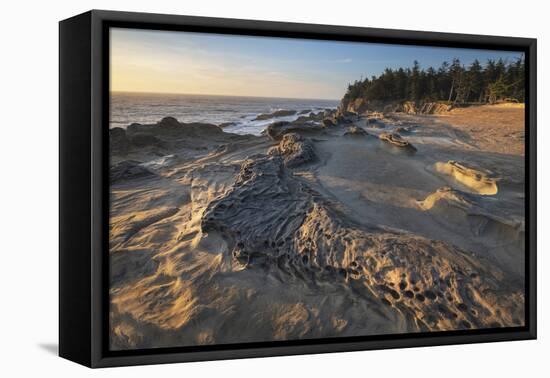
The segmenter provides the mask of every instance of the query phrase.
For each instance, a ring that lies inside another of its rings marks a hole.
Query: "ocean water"
[[[316,112],[326,109],[335,109],[340,101],[333,100],[293,99],[226,96],[198,95],[123,93],[111,93],[111,102],[110,127],[126,127],[132,123],[150,124],[155,123],[165,117],[170,116],[181,122],[200,122],[216,124],[231,122],[234,124],[223,129],[228,132],[259,135],[271,122],[284,120],[291,121],[295,119],[300,115],[273,118],[267,120],[253,121],[259,114],[270,113],[279,110],[294,110],[298,111],[309,110]]]

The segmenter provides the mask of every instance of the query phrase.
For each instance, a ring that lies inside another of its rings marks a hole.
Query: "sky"
[[[482,64],[488,59],[503,59],[512,61],[522,56],[519,52],[377,44],[367,43],[241,36],[183,32],[112,28],[110,52],[111,64],[111,91],[161,93],[203,94],[244,96],[325,99],[340,99],[344,94],[348,84],[362,78],[380,74],[386,68],[410,67],[416,59],[424,69],[430,66],[438,67],[444,60],[449,62],[456,57],[467,65],[477,58]]]

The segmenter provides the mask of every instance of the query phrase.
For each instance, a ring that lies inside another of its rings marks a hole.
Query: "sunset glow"
[[[339,99],[345,93],[345,83],[353,82],[356,78],[380,74],[388,66],[401,66],[404,62],[411,63],[419,56],[423,57],[422,66],[437,65],[458,56],[466,64],[476,58],[481,59],[494,58],[515,59],[518,55],[513,53],[426,47],[420,47],[275,38],[266,38],[193,33],[126,29],[113,28],[111,32],[111,90],[121,92],[180,93],[270,97]]]

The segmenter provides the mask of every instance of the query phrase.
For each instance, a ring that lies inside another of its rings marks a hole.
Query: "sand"
[[[181,124],[171,118],[154,125],[135,125],[124,133],[117,129],[112,158],[110,245],[111,279],[111,349],[126,349],[215,344],[518,326],[524,325],[524,189],[522,139],[499,136],[506,146],[471,140],[485,127],[486,107],[469,109],[469,127],[460,121],[464,115],[410,116],[399,113],[339,119],[332,114],[288,124],[276,123],[262,136],[227,134],[215,125]],[[491,108],[491,119],[496,120],[488,134],[498,133],[499,115],[507,125],[501,133],[521,128],[510,120],[509,108]]]
[[[524,155],[525,125],[525,108],[524,104],[507,103],[490,105],[461,108],[456,108],[449,112],[439,114],[435,117],[439,122],[449,124],[459,131],[465,133],[464,138],[473,146],[485,151],[505,154]]]

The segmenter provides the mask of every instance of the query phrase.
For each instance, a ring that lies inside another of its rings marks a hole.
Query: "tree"
[[[525,63],[522,56],[512,63],[508,63],[501,59],[497,61],[490,60],[483,66],[478,60],[474,60],[468,67],[463,66],[458,58],[453,59],[451,64],[444,61],[437,70],[431,66],[426,70],[422,69],[418,61],[414,61],[412,67],[393,69],[388,68],[379,76],[366,77],[349,84],[343,100],[349,102],[359,98],[371,101],[393,102],[410,101],[420,102],[425,101],[446,101],[454,103],[481,102],[493,103],[499,101],[511,99],[518,101],[525,101]]]
[[[454,103],[458,100],[459,93],[458,89],[461,85],[463,70],[459,58],[454,58],[452,63],[449,69],[449,74],[451,78],[451,87],[449,91],[448,101],[451,102],[453,97],[453,92],[455,95]]]
[[[429,67],[426,71],[425,77],[426,85],[426,98],[430,101],[436,101],[439,99],[439,95],[437,89],[438,83],[436,70],[432,67]]]
[[[468,81],[470,88],[470,92],[469,97],[465,100],[473,99],[473,101],[481,102],[483,94],[483,74],[482,72],[483,68],[480,63],[476,58],[470,66],[467,72]]]
[[[496,102],[501,99],[504,99],[507,91],[507,86],[505,83],[503,78],[499,78],[497,81],[488,85],[488,102],[491,104],[497,103]]]
[[[411,70],[411,73],[409,89],[409,94],[408,98],[416,101],[420,101],[422,93],[421,92],[420,79],[421,81],[421,72],[419,62],[415,60],[413,63],[413,66]]]

